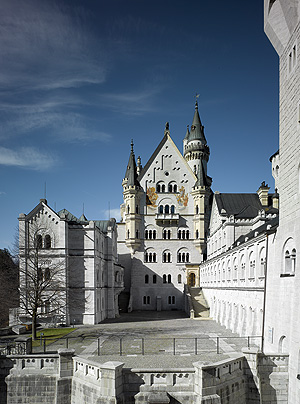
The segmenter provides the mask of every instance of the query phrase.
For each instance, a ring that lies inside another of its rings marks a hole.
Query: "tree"
[[[18,266],[10,252],[6,249],[0,249],[0,326],[7,326],[8,324],[9,308],[13,307],[17,307],[19,303],[18,292],[19,277],[18,274]]]
[[[20,261],[19,266],[20,284],[19,288],[20,298],[20,315],[24,314],[31,317],[32,325],[32,338],[36,340],[36,333],[37,319],[40,317],[58,317],[58,321],[65,317],[67,301],[66,284],[67,263],[66,256],[55,249],[55,235],[50,226],[47,222],[32,221],[26,222],[26,226],[20,228],[19,253],[19,257]]]

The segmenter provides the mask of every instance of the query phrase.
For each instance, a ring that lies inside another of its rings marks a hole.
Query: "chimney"
[[[142,170],[141,158],[142,157],[138,156],[137,161],[137,173],[139,176]]]
[[[268,207],[268,192],[270,188],[267,183],[266,185],[264,180],[261,184],[261,185],[257,191],[258,196],[259,196],[260,201],[263,207],[264,208]]]
[[[277,188],[275,188],[275,192],[272,197],[272,200],[273,208],[279,209],[279,195],[277,191]]]

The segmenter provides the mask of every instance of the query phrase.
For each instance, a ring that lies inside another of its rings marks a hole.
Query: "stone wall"
[[[247,385],[247,404],[257,404],[261,402],[265,404],[270,404],[277,403],[284,404],[288,403],[289,374],[288,376],[289,356],[286,354],[265,354],[252,350],[245,350],[246,364],[245,373],[247,376],[248,387]]]
[[[103,403],[108,404],[113,404],[118,402],[122,402],[123,387],[122,368],[124,363],[116,362],[107,362],[100,365],[99,363],[84,359],[77,356],[74,360],[74,374],[72,384],[72,395],[71,404],[99,404]]]
[[[244,374],[244,356],[229,360],[224,360],[214,364],[209,365],[205,365],[201,362],[196,363],[194,364],[196,372],[195,375],[195,391],[198,396],[202,397],[202,403],[210,403],[247,404],[246,397],[246,378]]]
[[[112,362],[100,363],[86,358],[74,357],[74,350],[62,349],[57,354],[53,354],[13,356],[3,359],[0,364],[2,375],[10,373],[6,378],[7,388],[7,401],[5,397],[5,389],[0,390],[2,404],[146,404],[150,403],[189,404],[263,404],[287,403],[288,391],[288,355],[266,355],[252,350],[245,350],[245,356],[238,356],[208,365],[203,362],[195,362],[192,368],[173,368],[149,369],[141,368],[133,369],[123,368],[124,364],[120,362]]]
[[[60,349],[58,354],[28,355],[12,355],[8,358],[12,361],[13,367],[6,378],[7,390],[7,404],[71,404],[71,381],[73,371],[72,358],[74,354],[74,350]]]

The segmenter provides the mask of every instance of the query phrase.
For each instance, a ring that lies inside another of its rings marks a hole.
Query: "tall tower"
[[[196,100],[194,116],[191,129],[187,128],[186,135],[183,142],[184,150],[184,157],[198,179],[193,187],[191,194],[194,201],[194,245],[200,252],[204,259],[206,252],[206,248],[207,230],[209,225],[210,211],[210,202],[212,193],[211,189],[212,179],[207,174],[207,161],[208,163],[210,153],[204,133],[204,127],[201,122],[198,110],[198,104]]]
[[[133,140],[131,143],[131,150],[126,172],[125,177],[122,182],[123,190],[123,194],[125,206],[125,222],[126,226],[125,231],[125,241],[126,245],[130,250],[133,255],[138,249],[141,243],[141,210],[140,203],[141,197],[143,193],[142,189],[138,180],[138,175],[134,152],[133,147]]]
[[[206,257],[206,248],[207,232],[209,224],[210,215],[211,207],[211,197],[212,193],[211,188],[212,179],[206,175],[202,161],[200,160],[197,171],[197,180],[192,190],[191,194],[193,198],[194,204],[194,243],[195,247],[199,250],[202,255],[203,259]]]
[[[206,175],[207,173],[207,164],[209,157],[210,152],[206,140],[204,133],[204,127],[201,122],[198,110],[198,104],[196,99],[195,110],[192,124],[190,130],[187,128],[186,136],[183,141],[183,151],[184,157],[188,163],[193,172],[196,174],[201,160]]]

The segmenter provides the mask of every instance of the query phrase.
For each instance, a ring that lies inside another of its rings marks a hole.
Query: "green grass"
[[[32,347],[36,347],[40,345],[40,336],[42,332],[43,334],[42,339],[46,339],[46,345],[47,345],[53,342],[58,339],[63,337],[76,329],[72,327],[68,327],[70,328],[47,328],[37,331],[37,339],[34,341],[32,341]]]

